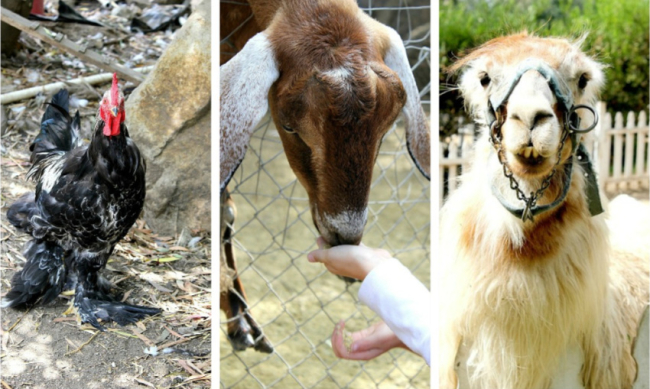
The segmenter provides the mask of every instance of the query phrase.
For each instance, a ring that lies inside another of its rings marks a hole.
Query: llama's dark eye
[[[295,133],[295,130],[294,130],[290,127],[286,125],[282,125],[283,129],[288,133],[293,134]]]
[[[579,79],[578,85],[579,89],[583,90],[586,86],[589,80],[588,76],[586,74],[582,74]]]
[[[481,85],[485,88],[488,86],[491,80],[491,79],[487,73],[482,73],[480,77],[481,77],[480,79]]]

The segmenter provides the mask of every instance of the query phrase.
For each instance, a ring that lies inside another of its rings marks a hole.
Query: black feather
[[[7,212],[7,218],[11,224],[15,227],[28,233],[31,233],[31,226],[30,219],[39,212],[35,202],[35,197],[34,193],[26,193],[18,199],[15,203],[11,205]]]
[[[51,103],[47,105],[46,109],[41,120],[41,131],[29,148],[32,152],[31,163],[36,164],[54,152],[66,152],[72,150],[77,144],[79,136],[80,118],[77,111],[74,119],[69,115],[68,108],[69,107],[67,90],[61,89],[53,98]]]
[[[66,279],[66,270],[64,266],[64,249],[53,242],[36,240],[30,240],[23,251],[27,261],[23,269],[15,274],[12,280],[12,289],[2,300],[2,307],[15,307],[34,304],[40,299],[40,304],[47,304],[60,294],[63,289]]]

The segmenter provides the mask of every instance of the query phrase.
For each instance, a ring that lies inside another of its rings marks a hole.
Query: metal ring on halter
[[[498,121],[499,120],[495,119],[489,124],[490,131],[490,135],[489,139],[494,145],[497,141],[495,133],[497,129],[496,128],[497,124],[498,126]]]
[[[586,133],[594,129],[598,123],[599,118],[597,113],[595,109],[587,105],[575,105],[570,109],[569,117],[575,114],[577,115],[576,111],[581,108],[589,110],[592,114],[594,118],[593,123],[589,127],[582,129],[574,127],[572,122],[573,121],[569,120],[568,125],[571,131],[578,133]]]

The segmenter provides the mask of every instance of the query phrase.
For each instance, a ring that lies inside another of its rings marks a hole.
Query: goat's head
[[[336,2],[321,4],[315,2],[305,8],[280,10],[267,29],[250,40],[241,52],[221,68],[221,187],[222,191],[243,157],[252,130],[265,113],[268,104],[290,165],[308,193],[314,224],[330,245],[360,243],[367,216],[367,205],[373,167],[382,139],[403,107],[406,115],[409,148],[418,168],[428,177],[429,171],[429,131],[403,45],[397,33],[365,16],[355,5],[335,6]]]
[[[582,104],[593,105],[596,101],[598,92],[604,81],[602,66],[579,50],[582,40],[571,42],[564,39],[535,37],[522,33],[494,39],[473,51],[454,65],[453,70],[464,69],[460,81],[460,88],[471,113],[479,123],[489,127],[495,120],[499,122],[497,136],[508,166],[516,176],[527,178],[540,178],[548,175],[556,165],[569,157],[574,146],[570,137],[565,140],[567,147],[560,147],[565,135],[564,129],[572,108]],[[587,110],[576,110],[575,113],[581,117],[583,129],[594,122],[594,116]]]

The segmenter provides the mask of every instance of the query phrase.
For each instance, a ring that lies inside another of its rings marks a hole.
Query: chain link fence
[[[361,330],[380,319],[356,299],[360,283],[349,285],[326,271],[322,265],[308,263],[306,253],[316,248],[317,232],[312,222],[307,195],[288,165],[279,136],[268,116],[253,134],[246,157],[231,181],[229,188],[238,209],[233,240],[240,277],[246,290],[251,313],[275,348],[271,355],[252,351],[234,352],[226,338],[226,316],[221,312],[220,360],[220,384],[222,388],[429,388],[430,370],[420,357],[401,349],[392,351],[368,362],[339,360],[333,353],[329,339],[335,324],[341,319],[346,320],[346,329],[352,331]],[[369,213],[363,241],[367,246],[384,248],[405,264],[428,287],[430,279],[430,184],[414,167],[406,149],[403,123],[400,118],[385,137],[375,166],[369,204]],[[363,10],[383,23],[396,29],[403,38],[426,111],[430,109],[430,4],[428,0],[416,1],[358,1]]]

